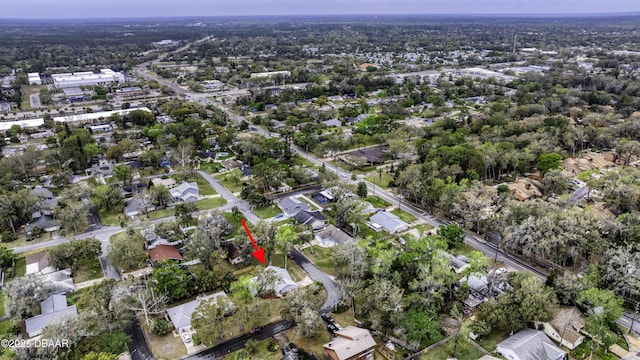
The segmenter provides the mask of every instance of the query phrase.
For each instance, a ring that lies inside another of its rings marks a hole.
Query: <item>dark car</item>
[[[254,334],[262,332],[262,327],[254,327],[250,329],[250,334]]]
[[[293,260],[294,258],[294,256],[292,252],[289,252],[287,255],[288,258]]]
[[[336,321],[329,315],[330,314],[324,313],[322,315],[321,313],[321,318],[325,321],[330,324],[332,324]]]
[[[339,330],[337,326],[335,324],[331,323],[326,326],[328,327],[326,327],[329,332],[333,334]]]

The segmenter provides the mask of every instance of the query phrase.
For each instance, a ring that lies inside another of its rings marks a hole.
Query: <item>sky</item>
[[[636,0],[2,0],[2,9],[0,18],[27,18],[36,19],[57,18],[101,18],[195,16],[262,15],[302,15],[325,14],[564,14],[640,12],[640,1]]]

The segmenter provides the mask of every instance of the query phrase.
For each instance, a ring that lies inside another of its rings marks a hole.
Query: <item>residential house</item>
[[[146,212],[155,210],[155,205],[145,205],[139,198],[134,197],[127,200],[125,205],[124,212],[125,216],[129,217],[133,217]]]
[[[244,257],[243,259],[240,249],[232,242],[228,244],[228,259],[230,263],[234,265],[242,263],[244,261]]]
[[[150,250],[160,245],[169,245],[170,243],[168,240],[161,237],[156,234],[153,228],[141,230],[141,234],[145,240],[145,249]]]
[[[183,333],[191,331],[191,319],[193,314],[200,303],[204,301],[214,299],[218,297],[227,297],[227,295],[223,292],[216,293],[204,296],[198,296],[197,299],[171,308],[167,309],[167,314],[174,327],[174,331],[177,333]],[[232,303],[227,310],[227,314],[232,314],[235,308]]]
[[[395,215],[389,212],[385,211],[379,211],[368,219],[371,219],[367,224],[371,229],[377,232],[383,230],[387,231],[389,234],[393,234],[401,232],[408,230],[409,226],[406,222],[403,221]]]
[[[490,298],[495,297],[504,292],[510,289],[510,285],[508,281],[507,273],[506,269],[499,268],[490,270],[487,274],[480,274],[476,273],[469,275],[471,276],[461,278],[458,283],[467,282],[470,291],[470,295],[464,302],[465,306],[470,309],[475,309],[480,304]]]
[[[38,274],[48,274],[56,270],[51,266],[49,264],[47,252],[40,252],[26,256],[25,260],[26,264],[26,268],[25,275],[40,273]]]
[[[56,221],[53,215],[53,211],[57,204],[55,197],[50,190],[39,186],[37,186],[31,190],[31,194],[37,199],[37,201],[32,213],[32,217],[33,221],[29,222],[26,226],[26,231],[27,239],[31,241],[35,229],[38,228],[47,232],[53,232],[59,230],[60,227],[58,221]]]
[[[580,332],[585,325],[585,318],[576,307],[560,307],[555,313],[553,318],[548,322],[542,323],[543,327],[543,332],[558,343],[562,340],[562,345],[571,350],[573,350],[580,345],[584,341],[584,337]],[[538,326],[540,323],[536,323]]]
[[[150,260],[154,263],[169,260],[182,261],[182,256],[178,250],[172,245],[164,244],[160,244],[149,250],[149,254]]]
[[[45,300],[41,302],[41,314],[30,318],[26,319],[25,323],[27,332],[30,338],[40,335],[42,331],[47,325],[59,322],[62,318],[74,318],[78,316],[76,305],[68,306],[67,303],[66,295],[54,294],[48,296]]]
[[[74,291],[74,283],[71,270],[67,269],[63,269],[42,275],[43,282],[48,283],[49,287],[50,287],[49,294],[66,294]]]
[[[466,269],[469,265],[469,261],[467,257],[463,255],[454,255],[444,252],[443,255],[450,259],[450,263],[456,273],[460,273]]]
[[[295,197],[291,196],[283,199],[277,205],[287,217],[293,217],[301,211],[311,211],[311,206]]]
[[[293,216],[295,220],[304,225],[308,225],[312,227],[313,231],[319,231],[326,227],[329,223],[328,219],[321,214],[320,211],[314,211],[302,210]]]
[[[323,345],[324,349],[324,360],[373,360],[376,343],[368,330],[352,326],[348,326],[341,329],[335,333],[335,337],[328,343]]]
[[[277,274],[278,279],[273,285],[273,289],[277,297],[282,297],[288,292],[296,288],[297,288],[297,284],[292,279],[290,275],[286,269],[274,266],[267,266],[266,270],[267,269],[273,270]],[[257,277],[250,279],[255,282]]]
[[[223,161],[222,160],[221,164],[224,169],[229,170],[230,170],[241,167],[242,165],[243,164],[239,161],[232,159],[227,159]],[[220,152],[218,155],[221,156],[222,156]]]
[[[196,202],[198,199],[198,186],[197,182],[185,182],[183,181],[180,185],[170,190],[171,195],[175,201],[188,202]]]
[[[331,224],[316,234],[316,239],[318,239],[323,245],[328,247],[337,245],[338,244],[342,244],[353,243],[354,239],[346,233],[340,229]]]
[[[508,338],[497,345],[497,352],[509,360],[564,360],[567,354],[545,335],[542,331],[530,329],[524,329]]]

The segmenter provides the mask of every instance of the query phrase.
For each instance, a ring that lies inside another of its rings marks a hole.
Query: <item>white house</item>
[[[273,289],[275,293],[278,297],[282,297],[288,292],[298,287],[297,286],[296,282],[294,282],[286,269],[274,266],[267,266],[266,270],[267,269],[273,270],[276,274],[278,276],[278,280],[273,284]],[[258,279],[255,277],[251,279],[254,283]]]
[[[533,359],[556,360],[563,360],[567,353],[560,348],[541,331],[530,329],[524,329],[508,338],[497,345],[497,352],[509,360],[529,360]]]
[[[560,307],[555,313],[553,318],[549,322],[541,323],[543,326],[543,332],[558,343],[562,340],[562,345],[572,350],[579,346],[584,341],[584,337],[580,332],[585,325],[585,318],[576,307]]]
[[[380,211],[370,217],[370,222],[368,222],[368,226],[375,231],[384,230],[391,234],[393,234],[404,231],[408,230],[409,226],[406,222],[403,221],[395,215],[389,212],[385,211]]]
[[[175,329],[174,331],[178,333],[189,332],[191,329],[191,318],[196,309],[201,302],[219,297],[228,297],[223,291],[205,296],[198,296],[197,299],[171,308],[167,309],[167,313]],[[236,309],[231,307],[227,310],[230,314]]]
[[[181,184],[174,188],[170,189],[171,196],[173,197],[174,201],[189,202],[196,202],[198,199],[198,186],[197,182],[184,182],[184,180]]]

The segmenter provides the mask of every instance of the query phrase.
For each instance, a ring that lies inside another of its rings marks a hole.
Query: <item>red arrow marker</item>
[[[257,244],[252,236],[248,227],[246,224],[244,219],[241,219],[241,222],[255,250],[252,254],[254,257],[264,265],[265,261],[264,248],[258,248]]]

